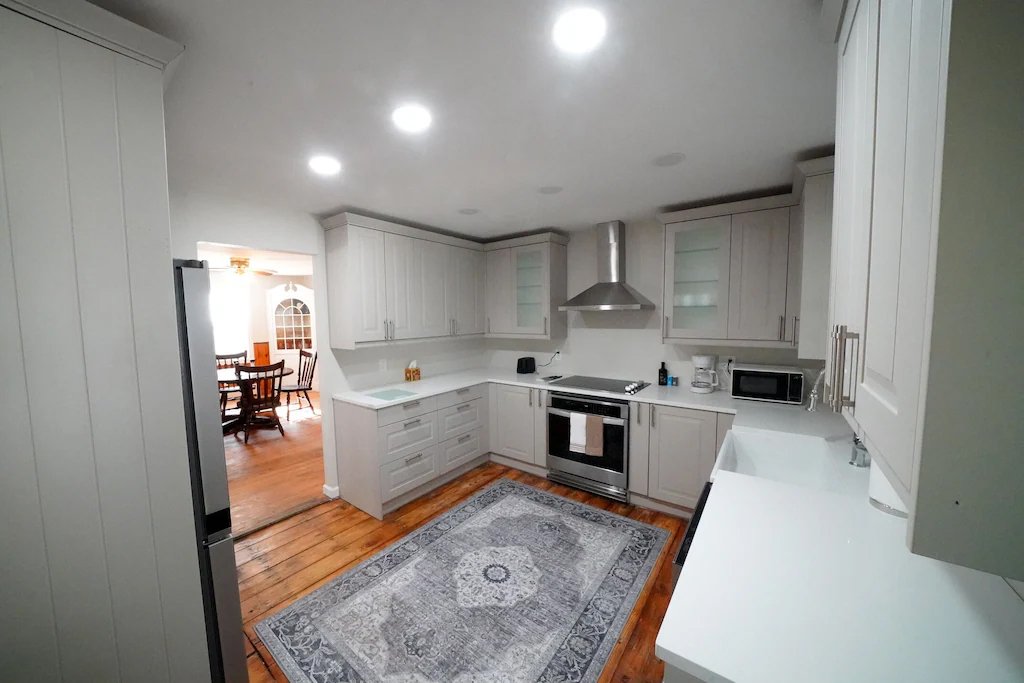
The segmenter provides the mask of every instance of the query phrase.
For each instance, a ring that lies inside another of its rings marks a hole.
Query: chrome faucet
[[[815,412],[817,408],[817,404],[819,400],[818,386],[819,386],[826,371],[826,368],[822,368],[813,385],[809,397],[809,403],[807,409],[808,412]]]
[[[849,462],[850,465],[861,468],[870,466],[870,455],[866,447],[858,437],[854,436],[852,444],[851,460]]]

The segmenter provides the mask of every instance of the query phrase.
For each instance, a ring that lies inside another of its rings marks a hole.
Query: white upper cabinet
[[[665,250],[666,257],[665,276],[665,336],[673,338],[726,338],[728,326],[730,267],[731,216],[726,215],[671,224],[666,227]]]
[[[925,347],[925,308],[921,303],[927,298],[936,161],[940,67],[942,8],[938,3],[913,3],[884,0],[880,5],[874,175],[866,318],[863,343],[863,370],[856,393],[855,416],[876,456],[888,465],[906,495],[911,491],[915,442],[919,420],[919,396]]]
[[[789,245],[789,207],[735,214],[732,218],[729,279],[728,339],[748,340],[784,341],[786,333],[786,309]]]
[[[385,291],[385,233],[353,225],[326,231],[325,235],[329,311],[331,346],[338,348],[350,347],[353,343],[383,341],[387,333],[387,311]]]
[[[512,332],[512,304],[513,300],[512,285],[511,249],[505,248],[486,252],[485,263],[485,330],[488,335],[500,335]]]
[[[877,0],[862,0],[852,3],[840,38],[838,77],[835,190],[832,251],[832,273],[830,287],[830,330],[845,329],[849,337],[833,338],[827,362],[828,394],[836,404],[845,403],[841,410],[853,427],[858,428],[851,404],[856,402],[856,369],[866,310],[868,249],[871,228],[872,170],[874,159],[875,99],[878,16]]]
[[[324,220],[331,337],[332,348],[350,348],[366,343],[483,333],[483,308],[482,301],[483,257],[482,246],[472,242],[348,213],[344,213]]]
[[[458,247],[450,247],[448,251],[448,264],[446,282],[446,299],[447,315],[451,325],[451,334],[458,335],[482,334],[484,330],[484,252]]]
[[[1024,173],[1020,144],[1024,102],[1020,97],[1021,57],[1020,26],[1024,25],[1024,6],[1018,3],[953,2],[949,0],[852,0],[846,5],[839,45],[834,222],[830,317],[842,333],[829,348],[827,403],[839,407],[866,444],[874,467],[885,475],[909,508],[908,544],[912,552],[1011,578],[1024,579],[1024,470],[1020,456],[1024,425],[1020,417],[1021,292],[1024,288],[1020,223],[1024,202],[1020,179]]]
[[[566,301],[566,238],[550,233],[486,244],[485,327],[487,336],[540,339],[563,338],[566,331],[566,313],[558,311],[558,306]]]
[[[790,287],[797,289],[788,296],[787,310],[796,312],[790,315],[787,338],[798,346],[798,358],[823,360],[827,357],[828,339],[828,304],[831,257],[834,157],[798,163],[799,172],[805,177],[800,205],[791,209],[791,227],[790,240],[791,250]]]

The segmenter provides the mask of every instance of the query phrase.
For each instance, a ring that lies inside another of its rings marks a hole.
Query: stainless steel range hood
[[[655,305],[625,282],[625,262],[626,258],[624,225],[622,221],[612,221],[598,224],[594,228],[597,238],[598,282],[558,307],[562,311],[654,310]]]

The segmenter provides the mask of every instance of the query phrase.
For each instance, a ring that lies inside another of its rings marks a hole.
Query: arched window
[[[312,327],[310,309],[302,300],[292,298],[283,300],[277,306],[274,317],[277,350],[304,349],[312,349]]]

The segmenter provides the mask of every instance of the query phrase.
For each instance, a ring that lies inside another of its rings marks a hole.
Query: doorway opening
[[[199,242],[196,257],[209,263],[211,284],[210,307],[218,366],[218,378],[233,532],[237,539],[329,499],[323,494],[324,468],[319,389],[318,351],[316,343],[317,308],[312,276],[313,256]],[[231,380],[256,372],[264,379],[244,383]]]

